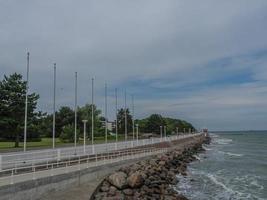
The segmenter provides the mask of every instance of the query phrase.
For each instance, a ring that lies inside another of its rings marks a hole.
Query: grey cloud
[[[52,64],[57,61],[58,67],[58,105],[73,105],[73,94],[74,72],[79,71],[79,104],[87,103],[90,98],[90,79],[93,75],[96,79],[97,99],[99,106],[103,105],[103,94],[104,82],[107,81],[111,89],[110,96],[113,91],[113,87],[118,86],[123,90],[126,86],[121,84],[137,77],[144,80],[170,80],[170,83],[162,82],[152,83],[151,87],[161,87],[167,89],[178,84],[185,86],[195,84],[219,75],[220,71],[212,70],[206,67],[208,63],[227,57],[238,57],[267,48],[267,29],[265,25],[267,17],[267,2],[263,0],[216,1],[212,0],[198,1],[185,1],[169,0],[165,1],[145,0],[132,1],[118,0],[113,1],[57,0],[43,1],[29,0],[23,1],[12,0],[0,2],[0,75],[11,73],[15,71],[25,74],[25,55],[28,49],[31,53],[31,90],[41,94],[40,108],[50,110],[51,93]],[[266,81],[264,74],[267,73],[265,59],[260,64],[256,62],[253,71],[255,80]],[[246,65],[247,61],[243,57],[229,67],[229,72],[251,68]],[[161,110],[167,109],[170,103],[167,99],[147,99],[152,103],[162,104]],[[157,106],[145,107],[142,101],[136,103],[146,112],[158,111]],[[181,113],[175,113],[185,117],[189,116],[185,110]],[[202,113],[209,107],[203,106]],[[177,80],[172,79],[177,73]],[[228,117],[234,116],[230,112]],[[188,95],[194,98],[194,94]],[[223,110],[220,106],[217,110]]]

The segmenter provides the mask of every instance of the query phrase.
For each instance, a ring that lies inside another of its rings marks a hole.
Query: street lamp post
[[[92,94],[92,99],[91,112],[92,116],[91,117],[92,122],[90,123],[92,123],[91,128],[92,128],[91,131],[91,135],[92,133],[91,138],[92,136],[91,140],[92,148],[92,152],[94,155],[94,78],[92,78],[92,87],[91,92],[92,92],[91,96]]]
[[[126,96],[126,90],[125,93],[125,97],[124,101],[125,105],[124,111],[125,113],[124,112],[125,116],[125,141],[127,141],[127,113],[126,106],[127,108],[126,99],[127,101]]]
[[[52,145],[54,150],[55,146],[55,125],[56,111],[55,112],[56,108],[55,109],[56,105],[55,103],[56,99],[56,63],[54,63],[54,86],[53,90],[54,88],[53,99],[53,135],[52,133],[53,137],[53,141],[52,141],[53,143]]]
[[[107,124],[107,85],[105,82],[105,137],[106,149],[107,147],[107,134],[108,130],[107,127],[108,129]]]
[[[83,138],[84,142],[83,140],[84,144],[83,143],[84,146],[84,155],[86,152],[86,124],[88,120],[82,120],[82,121],[84,125],[84,131]]]
[[[132,96],[132,128],[133,126],[132,130],[133,134],[132,132],[132,148],[134,145],[135,133],[135,129],[134,114],[135,114],[134,111],[134,97],[132,94],[131,98]]]
[[[74,140],[75,152],[76,155],[77,138],[77,72],[75,72],[75,123],[74,127],[75,125],[74,138],[75,136]]]
[[[117,88],[115,88],[115,112],[116,116],[115,123],[116,139],[116,147],[115,145],[116,149],[117,151],[118,136],[118,121],[117,123],[118,117],[118,109],[117,94]]]
[[[25,114],[24,129],[24,153],[26,150],[27,134],[27,122],[28,106],[28,96],[29,80],[29,62],[30,54],[31,53],[27,52],[27,73],[26,78],[27,76],[26,84],[26,88],[25,103]]]

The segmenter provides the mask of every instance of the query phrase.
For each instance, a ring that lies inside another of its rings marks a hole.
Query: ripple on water
[[[229,139],[231,138],[223,138],[220,136],[216,136],[216,137],[209,146],[202,145],[206,149],[206,153],[198,155],[201,161],[202,162],[196,161],[189,165],[188,170],[189,175],[185,177],[178,175],[179,182],[176,187],[177,191],[192,200],[259,200],[263,200],[266,195],[266,189],[267,177],[261,170],[260,172],[259,164],[254,162],[251,163],[247,155],[250,151],[245,143],[236,145],[236,141],[240,142],[240,138]],[[262,162],[266,163],[266,159],[262,159]],[[262,154],[254,154],[258,156]],[[241,163],[246,165],[239,164]]]

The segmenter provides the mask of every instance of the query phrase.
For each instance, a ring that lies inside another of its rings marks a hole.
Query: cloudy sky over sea
[[[90,78],[95,77],[97,106],[103,108],[104,85],[106,81],[109,89],[109,118],[114,117],[114,88],[119,87],[121,106],[123,92],[126,88],[128,94],[135,94],[136,117],[143,117],[152,113],[159,113],[173,117],[178,117],[191,121],[197,128],[206,126],[214,130],[267,129],[267,0],[204,0],[200,1],[188,0],[112,0],[82,0],[49,0],[45,1],[37,0],[0,0],[0,77],[15,72],[26,74],[26,52],[31,51],[30,90],[40,94],[39,108],[48,112],[52,112],[52,98],[53,62],[57,63],[57,107],[65,105],[74,106],[74,72],[78,71],[78,92],[80,105],[90,101]]]

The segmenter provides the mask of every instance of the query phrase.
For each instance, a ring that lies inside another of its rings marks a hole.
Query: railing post
[[[79,158],[79,170],[81,170],[81,164],[80,155]]]
[[[15,173],[17,173],[17,163],[15,163]]]
[[[92,146],[92,154],[95,154],[95,148],[93,143]]]
[[[33,171],[33,180],[35,180],[36,179],[35,174],[35,170],[36,170],[34,166]]]
[[[50,176],[53,176],[53,162],[51,165],[51,170],[50,168],[51,172],[50,170]]]
[[[59,149],[57,149],[57,161],[60,161],[61,157],[61,150]]]
[[[67,170],[65,170],[67,174],[68,172],[68,163],[66,161],[66,167],[65,165],[66,169]]]
[[[12,168],[11,180],[10,184],[14,184],[14,172]]]

